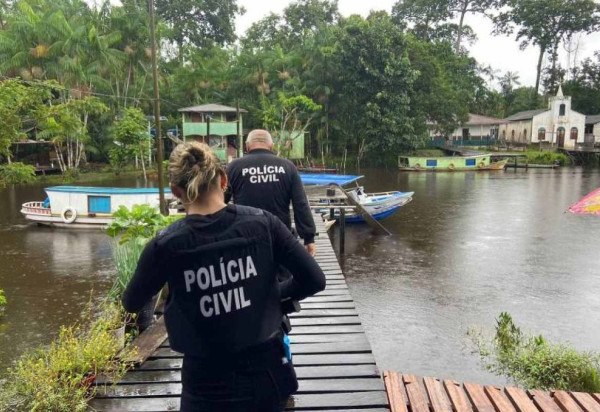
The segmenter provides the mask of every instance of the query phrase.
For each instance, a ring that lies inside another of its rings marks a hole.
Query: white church
[[[548,109],[531,110],[520,112],[506,118],[499,126],[499,138],[510,142],[526,144],[544,142],[560,148],[574,148],[579,144],[584,144],[585,138],[586,116],[571,109],[571,97],[563,95],[562,87],[559,86],[557,96],[549,98]]]

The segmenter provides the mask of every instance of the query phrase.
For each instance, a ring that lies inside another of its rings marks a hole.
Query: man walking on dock
[[[250,132],[246,140],[247,155],[242,158],[236,159],[228,165],[227,172],[229,183],[229,190],[235,204],[257,207],[270,212],[277,216],[291,231],[291,219],[289,209],[292,202],[295,226],[299,236],[303,239],[305,247],[310,254],[314,256],[316,249],[314,242],[316,230],[310,209],[299,175],[295,166],[291,161],[276,156],[272,151],[273,141],[269,131],[257,129]]]

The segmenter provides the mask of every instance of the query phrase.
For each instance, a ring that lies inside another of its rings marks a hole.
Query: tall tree
[[[506,0],[508,9],[500,13],[495,20],[496,25],[495,30],[499,33],[511,34],[516,31],[516,40],[521,42],[519,48],[523,49],[532,44],[539,48],[535,89],[537,93],[539,89],[544,54],[551,52],[555,57],[560,43],[571,38],[576,33],[593,31],[600,23],[600,6],[592,0]]]
[[[176,43],[181,50],[183,45],[189,43],[198,47],[203,47],[208,45],[232,43],[235,39],[234,18],[239,14],[244,12],[243,8],[239,7],[236,0],[156,0],[156,13],[166,22],[170,30],[170,39]]]
[[[452,15],[448,6],[448,0],[399,0],[392,8],[392,17],[394,22],[402,28],[406,28],[408,22],[413,24],[412,30],[418,38],[425,40],[431,40],[440,23],[451,19]]]
[[[383,160],[386,154],[397,153],[414,147],[418,138],[414,119],[409,115],[412,87],[418,73],[411,68],[406,52],[406,42],[403,34],[386,13],[373,13],[365,20],[354,16],[345,23],[343,34],[339,40],[340,77],[341,87],[337,102],[346,134],[351,137],[358,151],[359,160],[366,150],[373,151],[377,160]]]
[[[461,48],[461,45],[466,26],[465,26],[464,21],[467,14],[480,14],[490,16],[490,12],[497,8],[501,5],[501,0],[449,0],[449,12],[453,15],[458,17],[458,21],[456,33],[455,47],[455,51],[459,52]]]

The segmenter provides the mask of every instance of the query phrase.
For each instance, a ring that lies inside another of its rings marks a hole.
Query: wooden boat
[[[148,204],[158,208],[159,202],[158,188],[123,188],[101,187],[65,186],[53,186],[45,189],[47,196],[46,200],[23,203],[21,212],[27,220],[44,225],[74,228],[104,228],[113,221],[112,214],[121,206],[131,207],[137,204]],[[170,194],[169,189],[164,192]]]
[[[350,197],[360,204],[364,208],[368,214],[376,220],[382,220],[394,214],[403,206],[412,201],[413,192],[406,192],[396,191],[372,193],[366,193],[363,186],[358,186],[348,189],[342,187],[356,182],[364,176],[353,175],[306,174],[301,173],[300,176],[304,185],[335,186],[341,188],[346,196]],[[317,209],[317,211],[324,214],[329,213],[331,206],[340,206],[348,204],[343,197],[323,197],[316,200],[315,206],[323,205],[322,209]],[[365,221],[362,214],[352,211],[345,214],[345,221],[351,223],[357,223]],[[339,209],[334,209],[334,217],[339,218]]]
[[[399,169],[403,171],[473,171],[496,170],[502,170],[506,166],[508,159],[504,159],[496,161],[491,161],[491,154],[481,154],[483,155],[461,156],[424,157],[412,156],[399,156],[398,163]]]

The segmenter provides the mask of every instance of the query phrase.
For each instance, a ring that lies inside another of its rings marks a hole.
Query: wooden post
[[[237,143],[237,153],[239,159],[243,156],[243,142],[241,132],[240,110],[239,105],[239,100],[236,100],[236,121]]]
[[[340,208],[339,230],[339,251],[340,255],[346,254],[345,253],[345,211],[344,207]]]
[[[207,124],[206,141],[207,139],[206,143],[210,146],[210,117],[211,116],[207,115]]]
[[[163,146],[161,137],[160,106],[158,76],[156,50],[155,22],[154,7],[154,0],[149,0],[150,35],[151,39],[151,54],[153,78],[154,96],[154,108],[155,122],[157,153],[157,171],[158,179],[159,201],[159,208],[161,212],[166,215],[167,211],[164,190],[163,167]]]
[[[330,220],[333,220],[335,217],[334,210],[333,206],[331,209],[330,207],[330,217],[329,215]]]

